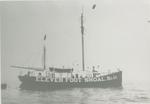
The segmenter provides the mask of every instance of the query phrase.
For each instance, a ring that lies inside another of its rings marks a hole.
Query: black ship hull
[[[42,80],[38,80],[37,82],[36,77],[23,76],[19,76],[19,78],[22,83],[20,86],[21,89],[36,90],[42,90],[55,89],[59,89],[76,88],[105,88],[111,87],[113,88],[118,87],[122,87],[122,71],[118,71],[120,72],[117,72],[106,75],[99,77],[100,80],[96,79],[96,78],[92,80],[88,80],[84,78],[80,78],[80,82],[79,80],[77,81],[65,81],[65,79],[61,80],[63,81],[58,81],[46,80],[44,77]],[[108,77],[110,78],[112,79],[108,79]],[[114,77],[116,78],[113,78]]]

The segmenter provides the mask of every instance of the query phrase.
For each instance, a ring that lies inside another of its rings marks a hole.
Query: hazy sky
[[[100,70],[107,71],[108,69],[113,70],[120,67],[123,72],[123,79],[126,81],[133,79],[134,80],[141,80],[150,81],[150,23],[146,22],[150,19],[150,0],[73,0],[51,0],[53,1],[33,2],[0,2],[1,29],[2,65],[2,79],[6,81],[10,81],[17,76],[18,70],[10,68],[10,65],[30,66],[37,67],[42,66],[42,58],[43,40],[44,34],[47,34],[46,44],[47,46],[47,66],[53,66],[62,67],[63,65],[66,67],[74,67],[75,64],[79,64],[79,67],[75,69],[77,70],[81,69],[81,49],[80,16],[82,7],[84,7],[84,14],[85,36],[85,60],[86,66],[99,65],[101,66]],[[97,4],[95,10],[91,9],[93,4]]]

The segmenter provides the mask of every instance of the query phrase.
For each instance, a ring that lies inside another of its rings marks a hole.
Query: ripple
[[[108,88],[104,89],[100,88],[82,88],[68,89],[58,90],[40,91],[36,91],[22,90],[11,88],[7,89],[9,90],[2,91],[2,103],[7,104],[48,104],[94,104],[129,104],[143,104],[145,103],[150,104],[150,93],[147,91],[150,91],[145,89],[139,88],[141,89],[135,88],[134,88],[135,86],[128,85],[128,86],[120,89],[116,89]]]

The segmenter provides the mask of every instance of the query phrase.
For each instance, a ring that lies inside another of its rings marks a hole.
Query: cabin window
[[[41,75],[41,73],[38,73],[38,75]]]
[[[41,78],[37,78],[39,82],[40,80],[41,82]]]
[[[43,77],[42,80],[45,80],[47,78]]]

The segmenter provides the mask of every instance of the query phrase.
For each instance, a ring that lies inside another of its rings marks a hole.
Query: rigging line
[[[42,54],[38,51],[39,52],[35,51],[37,52],[32,52],[31,57],[28,58],[28,66],[33,66],[37,64],[38,62],[39,64],[39,61],[40,57],[38,57]]]
[[[41,53],[42,49],[38,47],[40,46],[36,45],[35,46],[35,47],[33,51],[30,51],[30,53],[27,58],[26,58],[24,63],[25,63],[26,66],[32,66],[38,63],[38,65],[40,61],[41,64],[40,59],[41,61],[41,57],[38,56],[41,56],[42,52]],[[38,50],[41,49],[39,50],[41,51],[37,51]],[[40,65],[41,67],[42,65],[43,64]],[[35,50],[36,50],[36,51],[35,51]]]

